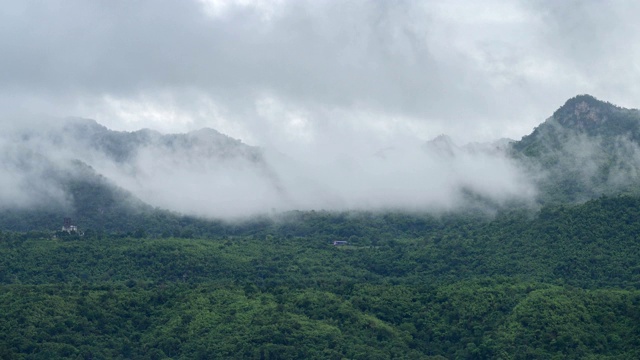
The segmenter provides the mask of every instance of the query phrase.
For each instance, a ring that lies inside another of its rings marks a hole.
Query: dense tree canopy
[[[480,359],[594,358],[625,359],[640,357],[640,198],[628,196],[597,199],[580,205],[549,206],[537,211],[510,211],[489,216],[473,213],[436,216],[397,214],[298,212],[281,219],[266,218],[234,224],[195,220],[173,223],[162,234],[139,224],[140,231],[114,233],[85,228],[84,235],[44,231],[18,232],[4,230],[0,237],[0,357],[4,358],[52,359],[145,358],[368,359],[428,359],[457,358]],[[350,245],[337,247],[330,244],[335,240],[346,240]]]

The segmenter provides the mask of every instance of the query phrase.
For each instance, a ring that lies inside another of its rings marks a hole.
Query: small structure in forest
[[[61,231],[67,232],[68,233],[75,232],[77,233],[78,231],[77,226],[73,225],[72,226],[71,218],[65,216],[63,226]]]
[[[348,245],[348,242],[346,241],[334,241],[333,244],[335,246],[341,246]]]

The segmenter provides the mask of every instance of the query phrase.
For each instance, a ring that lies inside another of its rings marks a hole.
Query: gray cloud
[[[449,211],[468,207],[470,203],[465,194],[472,193],[488,202],[471,203],[474,207],[511,202],[532,203],[536,194],[532,184],[514,162],[501,151],[486,151],[478,144],[472,149],[458,147],[448,140],[432,147],[411,139],[395,139],[393,148],[376,149],[376,144],[356,141],[346,148],[343,142],[327,149],[311,148],[290,154],[285,154],[253,148],[211,130],[202,130],[180,135],[162,135],[154,131],[126,132],[112,132],[91,121],[75,119],[57,119],[58,123],[40,120],[36,128],[33,121],[22,125],[3,126],[0,137],[2,154],[0,161],[1,177],[0,206],[19,206],[27,207],[66,203],[70,196],[64,189],[69,180],[86,179],[98,173],[151,205],[195,215],[223,218],[235,218],[275,211],[304,210],[374,210]],[[86,174],[71,164],[78,164],[78,159],[93,169]]]
[[[444,131],[463,141],[524,135],[568,97],[585,92],[627,106],[639,96],[636,31],[638,26],[633,16],[638,6],[627,2],[487,2],[477,6],[474,2],[361,1],[345,2],[285,1],[254,5],[232,2],[212,16],[206,1],[56,1],[44,2],[26,1],[4,4],[0,13],[1,24],[0,91],[4,113],[24,111],[93,117],[114,128],[132,129],[146,126],[174,131],[192,129],[206,125],[263,143],[280,141],[288,127],[274,128],[257,109],[264,99],[275,99],[287,107],[304,110],[315,131],[322,131],[327,114],[342,113],[341,121],[352,121],[365,111],[381,122],[392,122],[401,119],[420,129],[418,135],[428,139]],[[271,137],[264,139],[265,128]]]

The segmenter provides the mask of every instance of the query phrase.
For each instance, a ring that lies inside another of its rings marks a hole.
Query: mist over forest
[[[355,134],[316,146],[287,148],[286,153],[274,149],[252,146],[208,128],[181,134],[164,134],[148,129],[129,132],[111,130],[92,120],[77,118],[55,118],[26,120],[5,128],[1,137],[3,175],[2,204],[6,207],[39,208],[53,205],[68,208],[74,200],[65,187],[68,180],[90,176],[97,177],[151,206],[181,213],[209,218],[236,219],[287,212],[293,210],[430,212],[437,213],[473,209],[493,211],[506,206],[523,206],[533,209],[548,201],[582,202],[602,195],[632,190],[640,171],[638,111],[620,108],[587,95],[571,98],[531,133],[516,141],[504,139],[486,143],[477,142],[459,146],[448,136],[440,135],[428,141],[411,138],[382,140]]]
[[[0,310],[0,359],[351,359],[355,360],[532,359],[640,359],[640,74],[640,2],[558,1],[183,0],[9,1],[0,3]]]
[[[295,210],[360,210],[447,211],[466,206],[465,194],[470,193],[497,204],[513,201],[530,202],[534,200],[535,187],[517,163],[506,154],[507,147],[496,144],[477,144],[474,148],[457,146],[449,139],[442,136],[424,144],[416,139],[399,142],[385,142],[382,149],[378,143],[368,144],[364,138],[345,139],[315,149],[293,149],[288,153],[250,146],[211,129],[204,129],[183,134],[163,134],[150,130],[127,132],[112,131],[91,120],[81,119],[50,119],[32,123],[26,122],[2,132],[3,160],[3,181],[2,204],[40,207],[52,201],[64,204],[66,195],[58,178],[45,174],[66,173],[73,177],[72,163],[79,161],[89,166],[99,175],[151,205],[192,215],[229,218]]]

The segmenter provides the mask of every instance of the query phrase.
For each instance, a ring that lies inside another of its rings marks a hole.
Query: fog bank
[[[403,137],[382,139],[354,132],[330,139],[296,144],[290,142],[284,150],[253,147],[209,129],[182,134],[161,134],[155,131],[119,132],[111,131],[92,121],[77,119],[59,120],[4,128],[2,140],[5,147],[19,149],[38,158],[52,168],[65,168],[75,159],[90,165],[96,172],[151,205],[192,215],[221,218],[234,218],[294,210],[356,210],[449,211],[469,206],[468,199],[469,194],[497,205],[512,201],[533,201],[536,191],[525,175],[500,148],[489,146],[457,147],[449,138],[441,137],[427,143],[415,138]],[[6,152],[2,162],[2,199],[7,203],[36,204],[52,197],[64,198],[64,194],[41,170],[16,166],[20,162],[7,156],[12,152]],[[24,191],[27,178],[32,184],[29,188],[42,189],[37,192]]]

